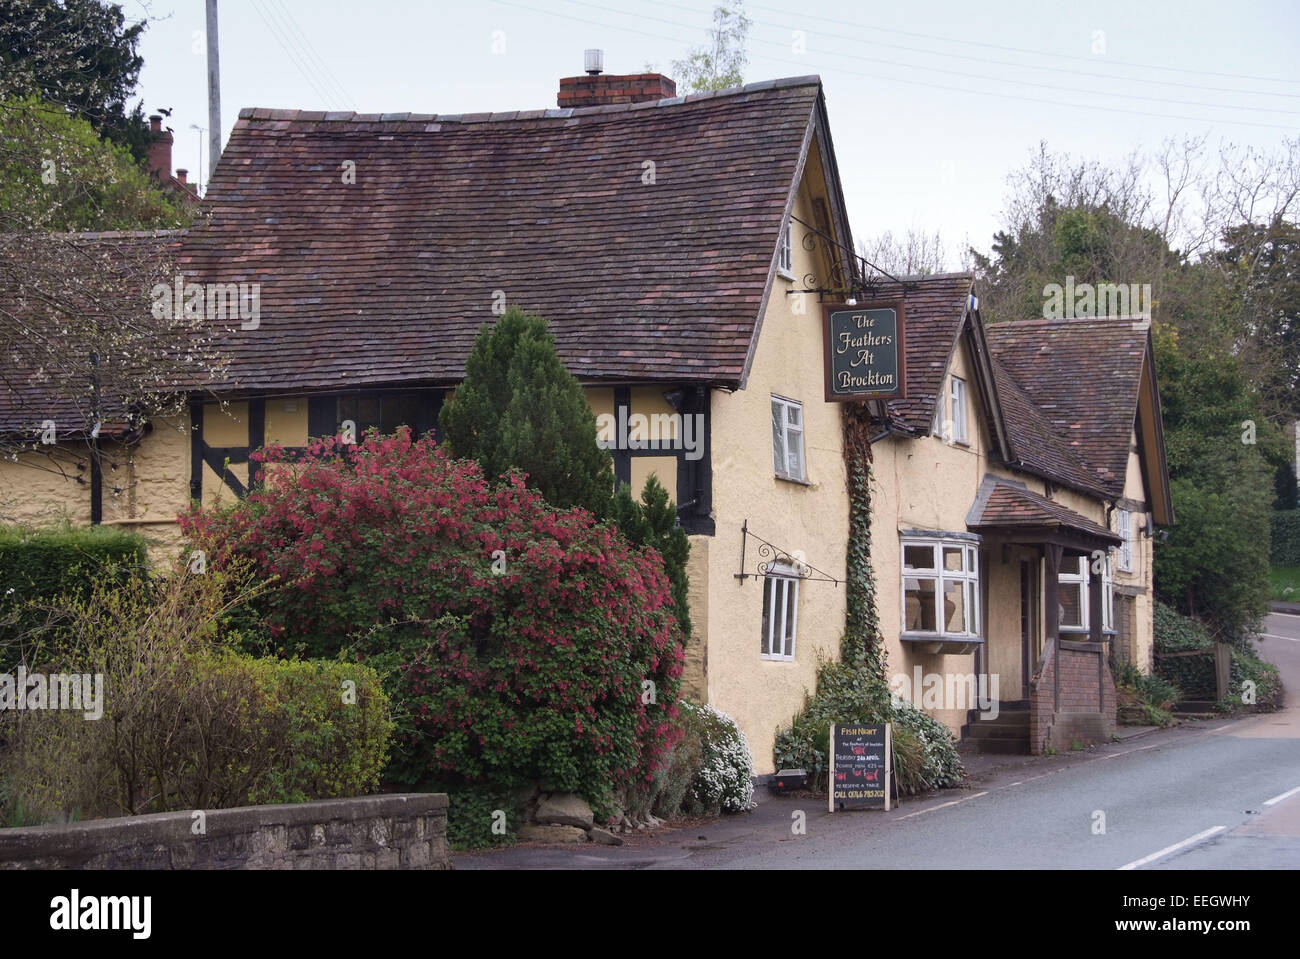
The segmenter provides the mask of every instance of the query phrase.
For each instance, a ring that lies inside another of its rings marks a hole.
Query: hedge
[[[33,602],[46,602],[61,596],[88,596],[96,582],[107,586],[120,585],[147,564],[146,540],[137,534],[109,527],[31,529],[14,526],[0,526],[0,640],[24,634],[42,620],[42,614],[25,606]],[[7,671],[17,660],[20,654],[16,646],[0,646],[0,671]]]
[[[1300,509],[1294,510],[1278,510],[1273,512],[1271,522],[1271,536],[1270,563],[1275,566],[1300,567]]]
[[[1154,639],[1156,671],[1160,677],[1176,686],[1184,698],[1190,695],[1213,697],[1216,687],[1214,659],[1210,652],[1202,656],[1170,657],[1159,654],[1204,649],[1213,650],[1215,643],[1214,638],[1203,624],[1181,614],[1163,602],[1156,601],[1154,608]]]
[[[101,817],[327,799],[375,792],[384,766],[393,724],[379,673],[357,662],[264,660],[234,650],[217,628],[219,618],[250,584],[218,570],[190,576],[180,562],[169,576],[134,576],[119,586],[96,583],[85,597],[59,597],[49,602],[60,642],[44,646],[43,671],[97,677],[85,709],[2,710],[0,718],[0,825],[27,825]]]
[[[45,599],[71,592],[85,595],[95,580],[106,573],[123,580],[135,568],[144,567],[147,557],[146,540],[137,534],[109,527],[30,529],[12,526],[0,526],[0,604],[16,605],[32,599]]]

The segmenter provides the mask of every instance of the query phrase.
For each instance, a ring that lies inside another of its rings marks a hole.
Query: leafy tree
[[[146,18],[128,26],[120,5],[91,0],[6,0],[0,6],[0,99],[34,95],[48,102],[64,106],[91,123],[100,134],[129,149],[138,162],[144,159],[152,137],[140,103],[128,111],[127,102],[135,91],[143,61],[136,48],[148,22]]]
[[[990,322],[1042,315],[1045,285],[1074,276],[1076,283],[1150,283],[1154,291],[1153,316],[1165,435],[1177,524],[1155,548],[1156,593],[1184,613],[1202,619],[1226,639],[1240,638],[1256,623],[1267,601],[1268,511],[1275,494],[1272,473],[1288,458],[1278,428],[1286,411],[1280,399],[1292,377],[1281,355],[1294,346],[1294,299],[1291,214],[1277,214],[1268,227],[1252,221],[1242,197],[1255,195],[1243,184],[1250,179],[1259,194],[1278,194],[1278,210],[1288,211],[1289,189],[1270,167],[1255,178],[1223,174],[1226,183],[1195,184],[1190,173],[1198,146],[1191,143],[1180,153],[1168,144],[1155,163],[1165,176],[1164,208],[1145,184],[1145,163],[1136,155],[1117,169],[1051,155],[1043,147],[1026,170],[1014,176],[1003,230],[996,234],[990,257],[972,252],[983,280],[983,312]],[[1180,198],[1194,192],[1207,199],[1194,221],[1187,214]],[[1235,155],[1224,154],[1225,169]]]
[[[1175,330],[1165,329],[1157,338],[1157,370],[1159,375],[1167,451],[1177,522],[1169,531],[1168,541],[1157,544],[1154,559],[1157,594],[1182,612],[1207,622],[1225,639],[1233,641],[1255,626],[1267,607],[1269,519],[1273,493],[1267,449],[1279,444],[1279,436],[1266,421],[1256,420],[1258,405],[1239,360],[1222,349],[1216,353],[1200,351],[1190,356],[1180,350]]]
[[[741,0],[732,3],[715,7],[707,45],[692,47],[685,59],[672,61],[672,68],[679,84],[689,93],[708,92],[742,85],[744,69],[747,63],[745,44],[751,22],[745,14]]]
[[[441,412],[440,421],[444,440],[456,456],[476,460],[489,477],[497,477],[514,468],[526,473],[529,487],[537,490],[551,505],[562,508],[581,506],[601,518],[607,515],[614,485],[611,458],[598,444],[596,421],[580,385],[559,360],[554,339],[543,319],[512,306],[494,325],[482,327],[467,361],[465,378]]]
[[[189,209],[160,189],[124,147],[101,139],[89,122],[32,96],[0,102],[0,229],[9,234],[30,231],[101,231],[173,228],[186,225],[192,219]]]
[[[1224,248],[1216,255],[1226,272],[1234,300],[1242,309],[1242,337],[1248,349],[1262,403],[1274,422],[1283,423],[1300,417],[1300,226],[1293,222],[1277,221],[1269,224],[1241,224],[1230,229],[1224,236]]]

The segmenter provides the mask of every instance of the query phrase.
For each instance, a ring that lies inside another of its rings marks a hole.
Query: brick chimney
[[[658,73],[626,75],[605,75],[600,72],[604,54],[593,49],[586,54],[587,75],[561,78],[557,101],[560,108],[594,106],[621,103],[631,103],[676,97],[676,86],[674,81]]]
[[[165,184],[169,182],[172,174],[172,151],[174,139],[172,131],[161,129],[162,115],[154,114],[149,117],[151,131],[154,136],[153,142],[149,145],[147,158],[149,171],[158,181]]]
[[[177,168],[176,173],[176,178],[181,185],[188,186],[187,179],[188,170],[185,168]]]

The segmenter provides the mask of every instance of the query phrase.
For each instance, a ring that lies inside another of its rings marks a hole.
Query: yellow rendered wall
[[[1132,518],[1133,538],[1132,547],[1134,572],[1130,573],[1116,571],[1114,582],[1118,585],[1144,588],[1144,592],[1134,597],[1134,648],[1136,663],[1142,671],[1149,672],[1153,667],[1154,626],[1153,563],[1152,540],[1138,531],[1147,523],[1144,511],[1134,510]],[[1136,449],[1139,439],[1134,431],[1126,471],[1124,493],[1125,499],[1147,504],[1146,509],[1150,508],[1150,497],[1143,481],[1140,459]]]
[[[845,611],[845,587],[827,582],[801,582],[794,662],[763,660],[760,655],[762,578],[735,579],[741,563],[741,528],[746,519],[752,532],[788,551],[803,550],[805,561],[839,579],[844,579],[848,512],[839,405],[824,401],[821,313],[814,296],[790,297],[785,291],[803,284],[779,278],[774,281],[746,389],[731,393],[711,392],[713,491],[716,531],[708,550],[708,608],[693,607],[694,644],[706,643],[708,703],[735,718],[746,735],[758,775],[774,772],[772,752],[776,728],[787,725],[815,683],[819,655],[838,658]],[[807,485],[776,479],[772,461],[771,395],[802,401]],[[802,246],[804,226],[794,223],[794,275],[823,272],[811,253]],[[808,193],[802,190],[793,213],[804,222],[814,222]],[[760,559],[757,541],[749,540],[744,572],[754,573]],[[698,592],[696,573],[692,572],[692,597]],[[807,311],[795,313],[799,299]]]
[[[945,442],[940,436],[911,440],[889,437],[874,446],[873,521],[873,565],[876,571],[878,604],[891,678],[900,673],[913,680],[918,665],[924,674],[974,674],[975,654],[931,654],[901,640],[902,608],[902,562],[900,532],[905,529],[965,533],[967,515],[988,465],[989,439],[984,422],[978,385],[963,335],[948,372],[966,380],[968,443]],[[1014,580],[999,568],[981,570],[981,579],[989,578],[989,608],[996,623],[1006,617],[1013,601],[1018,616],[1019,591],[1017,566]],[[957,733],[966,719],[963,709],[927,709]],[[992,668],[1003,668],[995,657]],[[914,695],[920,706],[920,691]]]
[[[157,417],[139,442],[128,446],[106,440],[102,446],[102,500],[104,525],[119,526],[141,533],[149,543],[152,561],[164,564],[181,542],[175,518],[189,506],[188,415],[182,414],[174,418]],[[41,527],[66,522],[83,527],[91,523],[89,456],[83,444],[70,443],[47,453],[21,454],[17,462],[0,461],[0,521]],[[83,471],[76,468],[79,460],[85,464]],[[77,482],[77,476],[84,476],[85,483]]]
[[[17,460],[0,459],[0,522],[37,526],[55,525],[66,521],[76,525],[87,525],[90,521],[89,455],[83,443],[53,444],[39,452],[18,453]],[[78,477],[84,477],[84,484],[78,482]]]
[[[285,447],[301,447],[308,444],[308,398],[304,396],[268,399],[265,402],[265,440],[267,444],[277,443]]]

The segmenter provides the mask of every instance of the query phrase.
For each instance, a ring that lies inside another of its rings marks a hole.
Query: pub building
[[[243,495],[258,476],[248,452],[270,442],[296,449],[342,424],[435,431],[442,399],[459,381],[476,332],[507,303],[545,316],[601,423],[612,424],[615,474],[637,492],[653,473],[673,495],[690,542],[690,639],[682,694],[731,714],[747,736],[759,776],[773,773],[772,741],[814,687],[819,656],[838,657],[844,623],[848,504],[840,404],[853,394],[874,393],[873,562],[890,673],[940,677],[946,688],[980,676],[999,701],[993,724],[970,716],[971,700],[916,701],[976,747],[1030,750],[1108,737],[1116,719],[1112,662],[1152,666],[1152,528],[1173,522],[1149,330],[1133,319],[985,323],[971,275],[873,276],[855,256],[821,80],[802,76],[683,97],[663,75],[587,75],[560,80],[558,108],[458,115],[243,109],[203,199],[204,216],[186,233],[88,235],[87,246],[152,245],[173,255],[187,283],[260,285],[258,323],[213,322],[231,363],[221,382],[200,384],[183,416],[128,433],[106,424],[99,441],[114,469],[87,485],[17,463],[0,463],[0,499],[8,520],[98,522],[142,530],[163,553],[180,543],[175,517],[191,500]],[[18,386],[0,391],[0,430],[30,430],[41,418]],[[621,435],[631,423],[667,424],[652,439]],[[845,325],[843,340],[827,336],[831,313]]]

